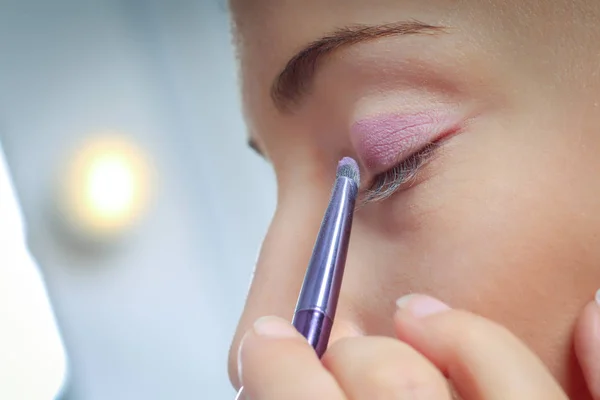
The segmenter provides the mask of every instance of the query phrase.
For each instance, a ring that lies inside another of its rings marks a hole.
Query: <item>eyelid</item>
[[[423,148],[398,163],[393,167],[373,178],[365,192],[363,203],[370,203],[385,200],[394,194],[404,186],[415,179],[422,167],[434,158],[436,151],[441,145],[439,142],[433,142],[428,144]]]

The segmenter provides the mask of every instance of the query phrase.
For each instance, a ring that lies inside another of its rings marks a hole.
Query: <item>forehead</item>
[[[272,78],[297,51],[313,41],[338,29],[354,24],[375,25],[396,22],[400,20],[421,20],[435,24],[439,22],[450,8],[455,8],[465,0],[231,0],[230,5],[234,27],[234,38],[238,54],[243,68],[270,74]]]
[[[280,69],[298,51],[311,42],[338,29],[355,24],[368,25],[376,25],[394,23],[400,21],[415,20],[438,26],[481,25],[482,21],[490,22],[498,19],[497,15],[513,15],[521,7],[516,0],[321,0],[231,0],[230,4],[238,54],[245,67],[268,68],[276,63]],[[530,0],[530,8],[535,3],[549,0]]]
[[[230,0],[230,8],[239,33],[244,35],[273,32],[279,30],[291,31],[296,30],[302,31],[306,30],[314,32],[325,25],[329,26],[351,22],[370,23],[392,22],[400,18],[405,18],[409,16],[416,18],[446,5],[454,5],[465,2],[460,0],[317,0]]]
[[[438,19],[446,14],[471,2],[481,0],[231,0],[230,4],[233,17],[238,35],[242,37],[247,36],[257,37],[262,36],[272,36],[270,40],[292,39],[296,36],[309,36],[314,38],[338,28],[352,24],[378,24],[391,23],[405,19]],[[439,21],[427,21],[434,23]]]

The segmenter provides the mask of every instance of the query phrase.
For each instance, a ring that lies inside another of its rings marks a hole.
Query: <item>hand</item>
[[[504,328],[486,319],[464,311],[453,310],[437,300],[427,296],[417,295],[401,299],[394,320],[398,340],[384,337],[359,337],[342,339],[332,344],[320,361],[305,340],[288,322],[276,317],[260,318],[245,336],[240,351],[240,376],[245,388],[245,398],[253,400],[376,400],[394,399],[435,400],[451,400],[455,390],[464,400],[540,400],[567,399],[566,395],[539,359],[513,335]],[[594,400],[600,400],[600,306],[592,301],[583,311],[576,327],[576,350]]]

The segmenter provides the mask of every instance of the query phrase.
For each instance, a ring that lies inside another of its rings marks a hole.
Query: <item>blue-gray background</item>
[[[43,274],[68,355],[70,369],[64,398],[85,400],[154,399],[229,399],[233,394],[226,376],[226,351],[244,301],[259,246],[275,204],[274,180],[267,164],[247,149],[239,103],[238,86],[227,12],[223,1],[211,0],[0,0],[0,138],[26,223],[28,245]],[[104,127],[129,133],[150,153],[161,183],[143,229],[116,251],[81,254],[73,251],[49,223],[47,213],[57,167],[76,139]]]

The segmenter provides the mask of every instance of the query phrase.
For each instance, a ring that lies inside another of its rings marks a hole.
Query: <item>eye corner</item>
[[[247,140],[247,144],[248,146],[253,152],[266,161],[268,161],[268,159],[265,152],[261,147],[257,140],[251,137],[250,136]]]

